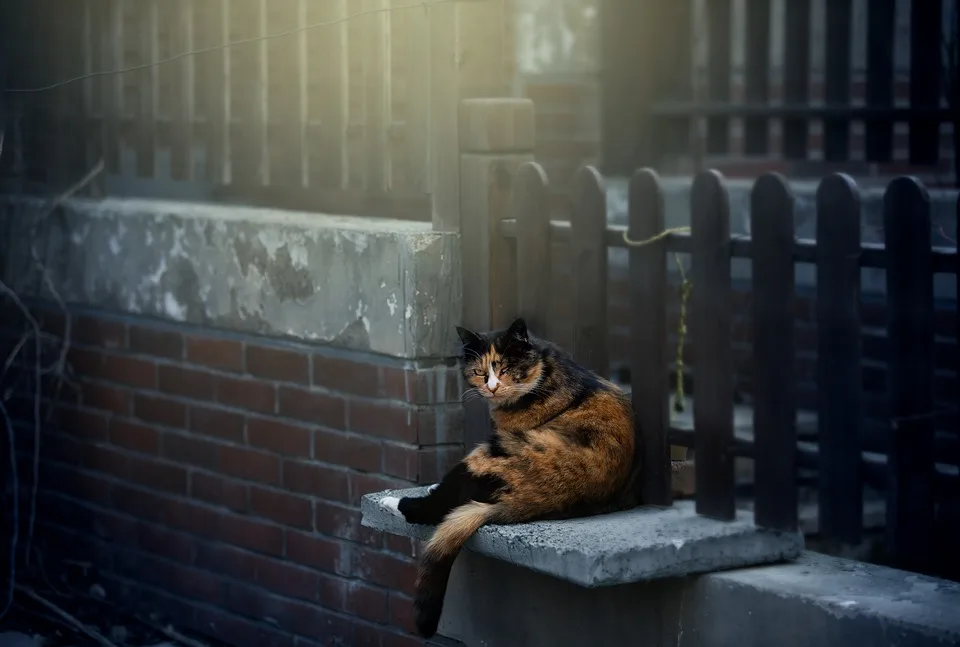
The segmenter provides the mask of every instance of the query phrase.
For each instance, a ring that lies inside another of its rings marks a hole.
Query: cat
[[[628,397],[615,385],[576,363],[568,353],[551,343],[531,336],[523,318],[515,320],[506,330],[483,334],[457,327],[463,350],[464,376],[471,390],[467,394],[487,400],[494,429],[488,441],[478,445],[422,497],[385,497],[384,504],[411,524],[438,525],[426,547],[419,566],[415,597],[415,621],[419,634],[430,639],[437,630],[451,568],[464,543],[483,525],[515,523],[586,516],[633,506],[627,495],[635,478],[633,411]]]

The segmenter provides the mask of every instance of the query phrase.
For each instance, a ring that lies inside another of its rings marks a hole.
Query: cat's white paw
[[[400,498],[389,496],[385,497],[381,500],[381,504],[386,508],[391,511],[394,515],[403,517],[399,510],[398,506]]]
[[[431,493],[439,487],[439,483],[435,483],[435,484],[429,486],[427,490],[428,495],[429,494]]]

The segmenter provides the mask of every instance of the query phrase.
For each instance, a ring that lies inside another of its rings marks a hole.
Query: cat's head
[[[496,404],[512,401],[530,392],[537,385],[543,371],[543,363],[539,347],[530,337],[524,319],[516,319],[505,332],[477,333],[461,327],[456,328],[462,343],[464,359],[464,376],[469,386],[481,396]]]

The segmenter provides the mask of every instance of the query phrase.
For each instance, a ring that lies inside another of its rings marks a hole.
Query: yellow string
[[[675,395],[673,405],[673,412],[681,414],[684,410],[684,390],[683,371],[684,367],[683,354],[685,339],[687,331],[686,320],[687,303],[692,289],[692,283],[688,277],[680,260],[679,254],[675,253],[674,258],[677,264],[681,277],[679,313],[677,335],[678,339],[677,348]],[[629,238],[626,230],[623,231],[623,238],[625,245],[633,247],[641,247],[666,238],[672,234],[692,232],[690,227],[676,227],[667,229],[647,239],[636,241]]]

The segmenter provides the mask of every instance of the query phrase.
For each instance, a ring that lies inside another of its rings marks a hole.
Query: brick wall
[[[361,528],[359,502],[364,493],[434,481],[462,455],[458,370],[448,362],[407,362],[366,354],[277,341],[87,312],[74,318],[69,358],[77,388],[66,388],[42,434],[37,535],[52,560],[61,555],[94,563],[111,597],[139,601],[168,614],[173,622],[239,646],[376,645],[384,647],[415,645],[410,605],[417,547],[409,540]],[[17,439],[23,493],[31,486],[32,410],[30,370],[14,368],[5,386],[13,395],[6,405],[19,425]],[[6,350],[21,336],[23,318],[5,310]],[[40,309],[40,322],[53,335],[63,334],[63,317]],[[52,383],[44,377],[45,405],[50,402]]]

